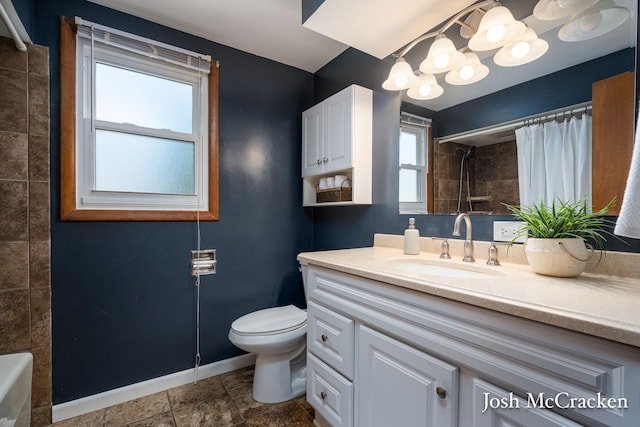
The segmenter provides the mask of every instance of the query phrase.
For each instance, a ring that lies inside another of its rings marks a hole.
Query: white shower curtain
[[[517,129],[516,136],[520,198],[520,205],[527,206],[543,203],[549,206],[553,200],[565,202],[575,202],[587,197],[587,206],[591,206],[591,117],[585,114],[580,118],[574,116],[562,122],[553,121],[542,124],[534,124]]]

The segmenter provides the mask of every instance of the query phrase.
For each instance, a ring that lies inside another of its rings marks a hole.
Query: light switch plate
[[[520,221],[493,221],[493,240],[499,242],[512,242],[514,238],[517,234],[517,230],[526,223]],[[522,243],[526,241],[526,236],[522,236],[515,240],[515,242]]]

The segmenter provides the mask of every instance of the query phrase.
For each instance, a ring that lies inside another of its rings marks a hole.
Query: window
[[[430,119],[427,119],[402,112],[401,117],[399,147],[399,207],[400,213],[427,213],[429,195],[428,191],[430,179],[429,168],[429,147],[431,123]]]
[[[61,22],[61,220],[218,220],[218,68],[210,65],[210,58],[94,24],[66,18]]]

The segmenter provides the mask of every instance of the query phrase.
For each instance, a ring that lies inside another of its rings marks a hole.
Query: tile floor
[[[278,404],[262,404],[252,399],[252,389],[253,367],[249,367],[199,381],[197,384],[190,384],[171,389],[56,423],[51,427],[110,427],[125,426],[148,427],[196,427],[200,426],[225,427],[313,427],[313,410],[306,402],[304,396]]]

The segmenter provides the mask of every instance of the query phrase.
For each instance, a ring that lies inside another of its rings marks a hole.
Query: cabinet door
[[[515,395],[475,377],[473,381],[473,427],[508,427],[512,426],[525,427],[580,427],[581,425],[543,408],[534,408],[535,405]]]
[[[635,76],[633,72],[628,72],[593,83],[592,88],[593,109],[592,120],[592,188],[593,210],[601,209],[615,197],[617,202],[609,211],[609,215],[615,215],[619,214],[626,185],[634,143],[635,103]]]
[[[316,175],[322,173],[323,167],[322,161],[323,151],[322,147],[323,141],[323,106],[319,104],[303,112],[302,117],[302,177],[307,176]]]
[[[324,164],[324,172],[331,172],[346,169],[352,166],[352,146],[353,94],[354,88],[350,87],[348,90],[344,90],[327,99],[324,103],[324,138],[325,142],[322,160]]]
[[[440,427],[455,426],[457,422],[458,402],[458,369],[444,362],[396,340],[364,326],[358,328],[358,355],[357,374],[358,382],[356,404],[358,419],[357,425],[364,427],[387,427],[392,426],[415,427]]]

